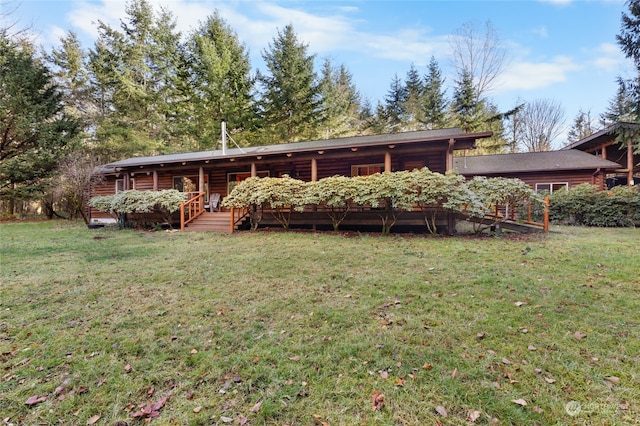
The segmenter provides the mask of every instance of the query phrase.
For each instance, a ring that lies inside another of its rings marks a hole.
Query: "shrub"
[[[582,184],[571,188],[567,191],[556,191],[551,196],[550,220],[567,224],[607,227],[635,226],[640,224],[640,193],[636,188],[622,187],[616,187],[609,191],[601,191],[596,186],[588,184]]]
[[[341,224],[356,203],[354,201],[358,193],[358,186],[355,179],[343,176],[337,175],[331,177],[323,178],[315,182],[310,182],[307,184],[306,199],[307,204],[314,205],[326,212],[331,219],[334,231],[338,231]]]
[[[185,201],[188,194],[171,189],[173,190],[151,191],[142,191],[132,190],[122,191],[110,196],[101,196],[93,197],[89,202],[90,206],[116,217],[122,214],[132,214],[130,213],[142,214],[144,223],[154,223],[147,218],[152,214],[160,214],[165,222],[171,224],[171,214],[179,210],[181,203]]]

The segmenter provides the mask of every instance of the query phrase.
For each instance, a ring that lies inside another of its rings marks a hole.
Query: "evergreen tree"
[[[463,70],[459,80],[457,80],[455,85],[451,107],[454,117],[454,124],[466,132],[478,131],[481,123],[481,117],[482,101],[477,98],[472,76],[470,72]]]
[[[80,120],[84,126],[89,126],[95,113],[95,105],[91,96],[90,79],[87,66],[87,54],[82,48],[76,32],[69,31],[60,40],[60,47],[52,49],[51,54],[46,56],[47,61],[52,67],[52,76],[62,93],[66,112]]]
[[[428,66],[428,72],[424,79],[424,92],[423,101],[422,124],[428,129],[445,128],[447,119],[447,102],[444,87],[445,82],[438,63],[432,56]]]
[[[352,76],[343,64],[336,69],[332,66],[330,60],[326,59],[323,65],[320,86],[322,105],[323,118],[322,123],[323,131],[321,136],[326,139],[338,137],[351,136],[357,134],[360,129],[360,96],[352,81]]]
[[[384,109],[384,114],[378,114],[378,118],[386,122],[384,131],[395,133],[405,131],[403,119],[405,113],[404,104],[407,98],[407,92],[403,83],[396,73],[395,75],[385,98]]]
[[[307,45],[299,42],[291,24],[278,33],[269,47],[262,55],[268,70],[268,74],[260,75],[259,79],[263,86],[262,107],[262,112],[264,124],[269,135],[266,142],[275,143],[293,142],[310,138],[315,135],[319,122],[319,88],[314,70],[314,55],[307,55]]]
[[[217,11],[192,34],[188,43],[191,80],[193,93],[191,98],[192,114],[189,121],[193,125],[188,130],[197,141],[198,149],[212,148],[221,135],[221,119],[227,119],[227,131],[231,134],[237,134],[238,143],[248,143],[246,138],[255,125],[256,116],[255,103],[253,97],[254,79],[251,75],[251,69],[248,52],[231,28],[219,15]]]
[[[569,143],[578,141],[583,139],[591,135],[596,131],[594,126],[590,111],[584,111],[580,109],[574,120],[573,124],[569,130],[567,137]]]
[[[65,112],[61,93],[55,84],[49,71],[34,54],[33,47],[25,42],[14,42],[5,31],[0,30],[0,197],[3,201],[3,206],[10,215],[15,212],[16,201],[26,201],[42,196],[47,180],[54,173],[58,160],[73,149],[79,129],[77,122]]]
[[[640,123],[640,0],[628,0],[627,3],[630,12],[622,14],[622,21],[620,33],[616,37],[618,43],[626,57],[632,60],[635,66],[636,71],[636,75],[625,83],[628,90],[629,96],[632,100],[633,105],[633,120]]]
[[[421,123],[424,122],[422,106],[425,88],[422,80],[415,66],[412,64],[408,72],[405,80],[404,97],[402,108],[403,115],[402,117],[403,127],[407,130],[413,131],[421,128]]]
[[[620,122],[632,122],[634,119],[634,101],[633,96],[630,92],[627,83],[624,79],[620,78],[618,80],[618,89],[616,94],[610,101],[607,109],[601,116],[601,120],[604,126],[608,126]]]
[[[192,149],[192,145],[183,146],[184,140],[181,128],[185,115],[181,109],[188,98],[184,81],[186,77],[184,52],[180,44],[180,33],[175,31],[175,20],[169,12],[162,10],[156,17],[148,0],[133,0],[126,8],[128,21],[121,21],[121,31],[114,30],[101,21],[98,26],[99,36],[94,49],[90,53],[90,63],[96,98],[102,114],[97,125],[96,139],[106,157],[119,158],[134,155],[150,155]]]

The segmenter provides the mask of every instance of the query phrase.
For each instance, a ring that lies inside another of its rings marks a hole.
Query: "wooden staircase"
[[[185,229],[187,231],[197,231],[230,232],[230,212],[206,212],[206,211],[199,216],[187,225]]]

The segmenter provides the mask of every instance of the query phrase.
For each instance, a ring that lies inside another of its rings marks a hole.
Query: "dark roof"
[[[101,166],[103,170],[119,167],[125,167],[209,160],[248,157],[259,155],[268,155],[338,149],[372,146],[378,146],[388,144],[400,144],[420,142],[443,141],[451,139],[473,141],[491,136],[493,132],[465,133],[459,128],[444,129],[408,132],[377,135],[351,137],[262,146],[227,149],[224,156],[221,150],[214,150],[195,152],[130,158]]]
[[[579,150],[562,150],[556,151],[491,155],[458,157],[454,157],[454,170],[463,175],[501,174],[505,173],[570,170],[591,169],[610,169],[621,168],[619,164]]]
[[[579,149],[583,151],[600,146],[601,144],[609,142],[613,140],[617,137],[616,132],[619,128],[634,128],[640,130],[640,124],[621,122],[612,125],[578,141],[568,144],[560,150]]]

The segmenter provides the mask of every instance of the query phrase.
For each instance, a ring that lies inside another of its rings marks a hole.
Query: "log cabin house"
[[[305,181],[314,181],[334,175],[355,176],[387,171],[411,170],[427,166],[432,171],[443,173],[454,168],[454,152],[475,149],[476,140],[492,136],[492,132],[466,133],[457,128],[444,129],[352,137],[263,146],[227,149],[224,136],[221,150],[217,150],[131,158],[103,165],[99,170],[104,176],[104,180],[92,188],[91,196],[108,195],[127,189],[146,190],[176,189],[202,194],[201,204],[209,210],[219,210],[216,202],[228,195],[236,184],[251,176],[276,177],[286,175]],[[190,229],[229,229],[231,221],[239,220],[228,217],[230,212],[211,212],[188,224]],[[346,222],[344,227],[355,226],[361,229],[378,223],[380,219],[369,217],[362,211],[360,216],[352,218],[352,223]],[[95,209],[90,209],[89,215],[91,224],[114,222],[113,218]],[[324,226],[329,224],[324,214],[316,213],[311,220],[314,226]],[[304,226],[311,219],[307,217],[294,219],[293,226]],[[424,228],[424,221],[416,219],[412,221]],[[406,224],[412,223],[411,214],[404,218]]]
[[[243,225],[241,216],[247,213],[220,212],[219,203],[239,182],[251,176],[276,177],[286,175],[306,181],[313,181],[334,175],[355,176],[387,171],[411,170],[424,167],[439,173],[454,170],[468,178],[476,176],[521,178],[535,189],[552,191],[585,183],[596,184],[604,189],[607,179],[614,175],[623,165],[607,159],[607,154],[619,149],[612,141],[616,138],[604,130],[576,145],[576,150],[569,147],[558,151],[478,156],[458,155],[474,149],[477,140],[492,136],[491,132],[466,133],[457,128],[352,137],[263,146],[226,149],[226,134],[222,139],[222,149],[197,152],[131,158],[103,165],[100,170],[105,179],[92,188],[91,196],[110,195],[122,190],[152,190],[175,189],[200,195],[194,202],[197,220],[191,208],[186,209],[188,218],[179,219],[184,230],[185,223],[192,230],[231,230]],[[363,230],[376,229],[380,221],[374,212],[362,211],[352,215],[341,227]],[[329,227],[329,221],[325,214],[308,212],[292,218],[292,227]],[[398,227],[424,227],[423,219],[416,211],[414,215],[404,213]],[[95,209],[89,209],[90,223],[95,224],[109,223],[116,220]],[[438,223],[453,233],[454,218],[443,215]],[[262,222],[267,226],[278,226],[267,219]],[[206,208],[208,214],[200,214]],[[621,156],[615,151],[616,158]]]

